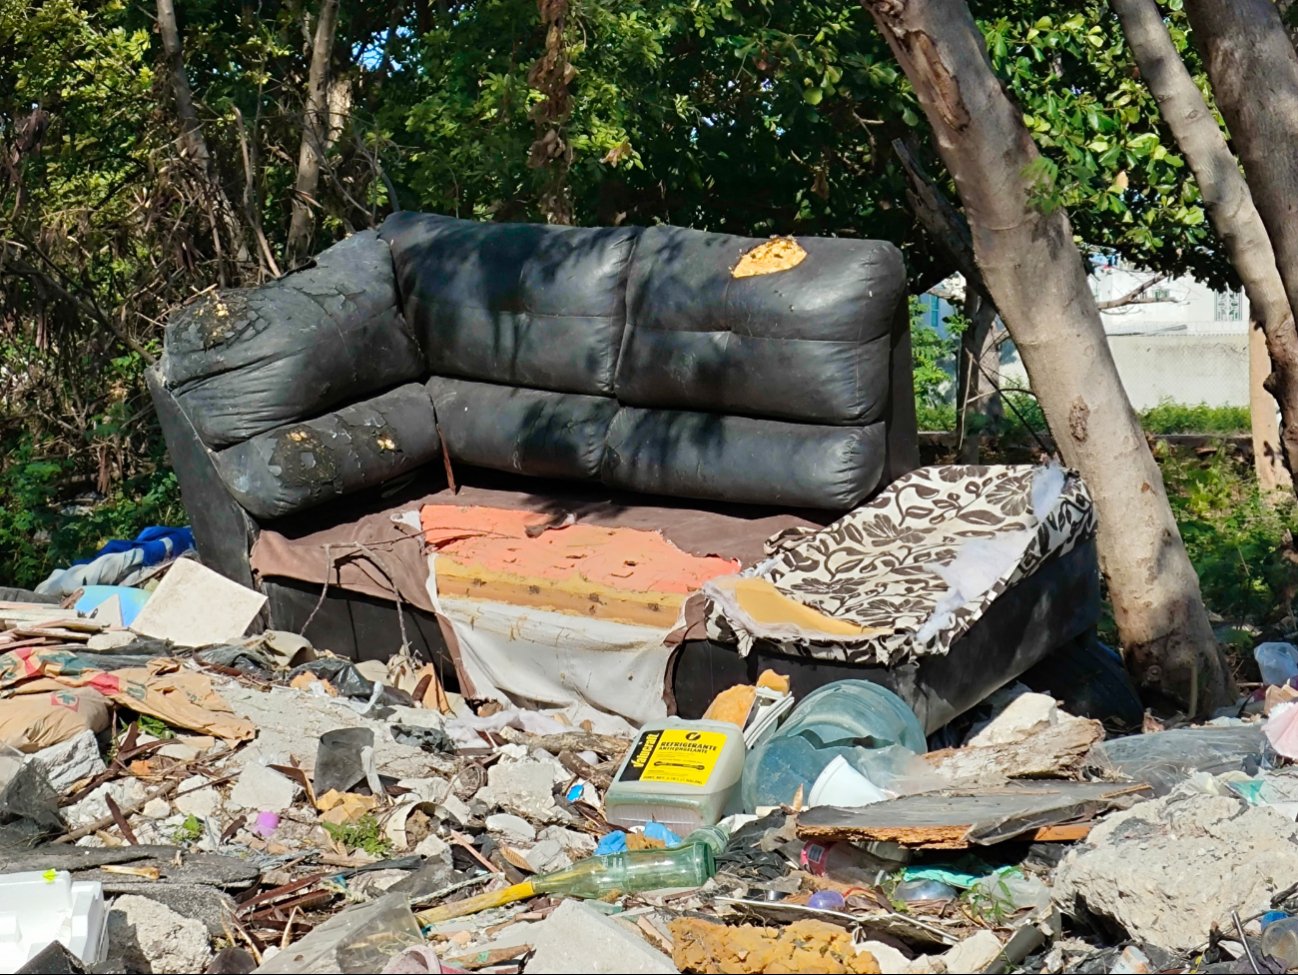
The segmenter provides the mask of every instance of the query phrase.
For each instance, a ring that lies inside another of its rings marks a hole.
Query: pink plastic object
[[[280,824],[280,818],[278,814],[272,811],[262,811],[257,816],[254,824],[251,828],[252,833],[264,839],[272,835]]]

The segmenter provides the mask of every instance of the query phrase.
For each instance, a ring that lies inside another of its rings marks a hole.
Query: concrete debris
[[[55,792],[69,791],[74,784],[102,773],[106,768],[101,754],[97,734],[88,729],[65,741],[33,753],[29,760],[43,770]]]
[[[221,793],[214,787],[207,785],[207,779],[202,776],[192,776],[181,781],[175,798],[172,802],[174,808],[182,814],[191,815],[203,820],[210,819],[221,804]]]
[[[536,830],[528,821],[520,817],[505,813],[489,815],[485,821],[487,830],[494,833],[503,833],[507,839],[518,841],[530,841],[536,839]]]
[[[208,930],[201,921],[184,917],[165,905],[145,897],[126,895],[116,899],[111,905],[108,917],[108,934],[111,953],[119,955],[130,971],[149,973],[182,973],[203,971],[212,955]]]
[[[1263,949],[1254,917],[1274,907],[1298,916],[1298,896],[1271,902],[1298,874],[1298,765],[1272,767],[1260,723],[1231,714],[1211,724],[1105,740],[1100,722],[1062,712],[1054,698],[1014,684],[987,699],[991,720],[970,734],[971,713],[936,734],[949,747],[919,755],[900,747],[858,758],[888,797],[866,806],[753,810],[691,836],[691,808],[708,821],[743,804],[741,735],[725,782],[690,807],[676,801],[710,776],[705,727],[641,729],[588,707],[546,711],[468,699],[440,683],[441,670],[408,654],[356,666],[287,633],[262,634],[186,655],[101,620],[65,619],[63,609],[0,603],[0,639],[18,642],[18,627],[45,620],[41,681],[56,682],[64,650],[88,635],[128,650],[97,659],[205,690],[227,724],[249,732],[226,737],[185,712],[184,692],[140,718],[127,702],[99,690],[102,722],[72,726],[37,752],[0,756],[0,874],[62,870],[101,887],[110,904],[111,968],[129,972],[200,972],[229,973],[437,972],[479,971],[502,975],[560,972],[812,972],[947,975],[956,972],[1272,971],[1270,959],[1249,962],[1232,924],[1237,912],[1255,957]],[[604,800],[614,778],[644,787],[646,811],[615,832]],[[747,714],[783,704],[751,689],[722,698],[717,710],[742,727]],[[357,750],[331,783],[328,732],[359,728]],[[1203,951],[1215,928],[1231,937]],[[851,736],[865,750],[876,730]]]
[[[300,790],[299,785],[284,775],[264,765],[252,763],[244,766],[236,784],[229,796],[229,805],[247,810],[280,812],[289,808]]]
[[[478,792],[478,798],[488,805],[498,807],[516,815],[540,822],[565,822],[572,818],[555,803],[553,792],[558,772],[562,772],[562,766],[553,761],[524,760],[493,765],[489,771],[486,787]]]
[[[642,974],[675,973],[677,969],[671,958],[649,946],[630,926],[619,922],[579,901],[566,900],[544,921],[510,927],[490,943],[496,949],[529,944],[534,952],[522,970],[527,975],[560,975],[573,972]]]
[[[1005,969],[1005,962],[1003,956],[1004,948],[1000,940],[993,932],[984,929],[977,932],[950,949],[940,957],[946,971],[952,973],[976,973],[991,970],[994,964],[997,971]]]
[[[1020,741],[1035,733],[1060,722],[1061,716],[1054,698],[1046,694],[1024,693],[1014,699],[978,733],[968,740],[967,745],[975,747],[1003,744]]]
[[[1232,910],[1245,917],[1270,909],[1270,896],[1288,887],[1298,875],[1298,825],[1268,807],[1248,807],[1234,797],[1176,793],[1110,816],[1094,828],[1084,846],[1066,857],[1055,876],[1055,897],[1066,911],[1092,915],[1118,925],[1134,939],[1174,951],[1186,951],[1203,943],[1214,925],[1230,931]]]

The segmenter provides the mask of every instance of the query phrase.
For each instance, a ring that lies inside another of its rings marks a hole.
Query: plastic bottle
[[[895,744],[917,754],[926,751],[924,731],[915,715],[903,701],[883,686],[862,680],[844,680],[827,685],[807,696],[793,711],[782,728],[751,751],[744,766],[741,791],[745,811],[754,812],[758,808],[792,803],[801,787],[804,804],[821,773],[838,755],[869,779],[871,753]],[[888,762],[889,770],[897,763]]]
[[[897,867],[896,863],[882,859],[863,849],[846,842],[827,844],[808,842],[803,847],[800,857],[803,868],[813,875],[826,878],[844,884],[869,887],[877,885],[883,876]]]
[[[564,870],[536,876],[525,882],[417,913],[416,918],[421,925],[434,924],[527,899],[542,893],[593,899],[615,892],[629,893],[670,888],[698,888],[715,875],[716,869],[712,851],[706,843],[693,843],[669,850],[638,850],[587,858]]]
[[[698,828],[689,833],[685,838],[682,845],[700,844],[708,847],[715,858],[725,850],[729,843],[731,835],[730,829],[721,825],[713,825]]]
[[[1298,918],[1292,917],[1281,920],[1273,921],[1264,928],[1262,934],[1262,948],[1267,955],[1279,962],[1288,970],[1298,966]]]
[[[1258,645],[1254,650],[1254,656],[1261,673],[1262,682],[1267,685],[1281,686],[1298,676],[1298,647],[1286,642],[1267,642]]]

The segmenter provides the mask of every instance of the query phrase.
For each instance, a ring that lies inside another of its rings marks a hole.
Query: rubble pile
[[[1288,764],[1293,672],[1267,673],[1280,681],[1215,723],[1108,739],[1101,722],[1063,712],[1052,697],[1011,686],[932,751],[906,708],[885,689],[846,680],[798,700],[778,673],[724,693],[701,721],[670,719],[640,727],[585,706],[541,710],[472,701],[446,690],[440,674],[398,652],[389,663],[352,663],[285,632],[185,641],[183,605],[152,606],[170,633],[152,636],[64,604],[0,604],[0,734],[0,961],[21,972],[991,972],[1284,971],[1298,942],[1298,776]],[[154,591],[166,603],[196,598],[205,569],[188,564],[189,584]],[[249,600],[225,629],[241,635],[257,606]]]

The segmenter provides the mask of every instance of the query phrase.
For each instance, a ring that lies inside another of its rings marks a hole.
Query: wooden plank
[[[1033,834],[1032,839],[1038,842],[1076,842],[1086,839],[1094,824],[1088,823],[1073,823],[1040,828]]]
[[[935,767],[949,783],[961,787],[996,784],[1011,779],[1064,779],[1077,777],[1093,745],[1105,736],[1101,722],[1075,717],[1035,731],[1020,741],[940,750],[923,755],[924,760]]]
[[[1108,783],[1086,783],[1055,781],[1024,781],[996,788],[947,790],[902,797],[854,809],[815,807],[800,814],[796,833],[804,839],[829,840],[887,841],[918,849],[964,849],[971,845],[989,845],[1064,824],[1073,824],[1110,809],[1126,807],[1139,800],[1148,787]]]

